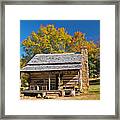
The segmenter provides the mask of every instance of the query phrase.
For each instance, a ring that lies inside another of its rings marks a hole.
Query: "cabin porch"
[[[73,93],[75,95],[79,90],[80,92],[80,83],[81,85],[80,76],[80,71],[78,70],[71,70],[69,71],[55,71],[39,72],[31,72],[33,71],[27,72],[29,75],[29,89],[27,90],[22,91],[21,93],[25,95],[29,95],[31,94],[37,96],[35,95],[41,94],[39,95],[43,96],[43,94],[50,95],[55,94],[53,95],[64,96],[69,93],[67,92],[70,91],[72,92],[69,94]]]

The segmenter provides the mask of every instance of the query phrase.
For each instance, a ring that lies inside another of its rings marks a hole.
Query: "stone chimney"
[[[81,83],[80,81],[80,91],[84,93],[88,93],[89,83],[89,73],[88,60],[88,53],[87,48],[88,47],[84,46],[82,47],[81,48],[81,52],[82,62],[81,60],[82,68],[80,70],[80,77],[81,75],[80,79]]]

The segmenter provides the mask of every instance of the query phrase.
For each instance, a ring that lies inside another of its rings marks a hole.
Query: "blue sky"
[[[79,31],[83,33],[85,33],[86,40],[94,40],[95,42],[100,40],[100,21],[98,20],[20,20],[20,42],[21,42],[25,39],[30,35],[32,31],[37,32],[40,27],[41,23],[44,27],[45,26],[49,24],[55,24],[53,25],[57,28],[64,27],[69,34],[73,36],[74,32]],[[22,48],[21,47],[20,54],[24,53],[23,52]]]

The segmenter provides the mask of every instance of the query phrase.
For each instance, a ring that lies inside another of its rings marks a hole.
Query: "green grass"
[[[84,94],[80,95],[79,99],[82,100],[100,100],[100,85],[90,85],[88,90],[88,94]]]
[[[96,93],[96,94],[100,93],[100,85],[90,85],[89,88],[89,93]]]

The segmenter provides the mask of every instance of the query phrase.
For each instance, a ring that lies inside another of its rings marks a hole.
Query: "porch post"
[[[49,74],[49,91],[50,89],[50,72]]]
[[[82,75],[82,68],[80,68],[79,73],[79,89],[81,93],[82,91],[83,86]]]
[[[79,72],[78,70],[78,78],[79,90],[81,93],[82,87],[82,78],[81,67]]]
[[[59,83],[59,87],[58,88],[60,91],[60,74],[59,72],[59,78],[58,76]]]
[[[29,71],[28,75],[29,73],[29,91],[31,88],[30,86],[31,82],[31,75]]]
[[[83,84],[82,77],[82,70],[80,68],[80,91],[82,91],[83,87],[82,89]]]

